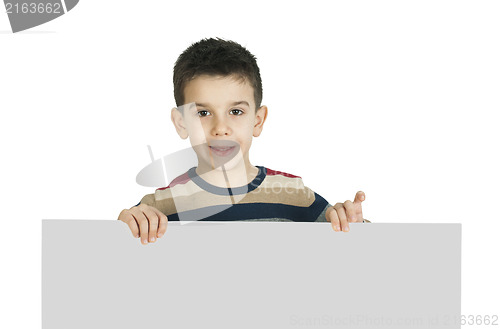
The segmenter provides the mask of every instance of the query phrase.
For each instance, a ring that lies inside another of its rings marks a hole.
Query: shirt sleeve
[[[309,208],[310,213],[309,218],[310,216],[310,221],[319,222],[326,222],[326,211],[330,205],[322,196],[306,187],[310,192],[314,193],[314,200],[310,207]]]
[[[315,221],[318,222],[328,222],[326,218],[326,212],[327,210],[331,205],[328,203],[324,208],[322,212],[320,214],[316,219]]]
[[[144,196],[139,203],[134,206],[137,206],[141,204],[145,204],[150,206],[155,207],[155,195],[153,194],[148,194]]]

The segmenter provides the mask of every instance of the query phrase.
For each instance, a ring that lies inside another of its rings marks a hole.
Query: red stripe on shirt
[[[295,178],[301,178],[300,176],[296,176],[291,174],[279,171],[277,171],[267,168],[267,175],[281,175],[286,177]]]
[[[159,188],[156,190],[164,190],[172,187],[178,184],[182,184],[187,183],[190,179],[188,172],[184,173],[184,174],[177,177],[166,187]]]

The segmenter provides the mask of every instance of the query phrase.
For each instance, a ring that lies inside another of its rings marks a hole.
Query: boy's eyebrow
[[[231,106],[235,106],[243,104],[249,107],[250,107],[249,103],[246,101],[239,101],[237,102],[233,102],[235,103],[231,104]]]
[[[237,101],[232,103],[231,102],[230,106],[235,106],[243,104],[249,107],[250,107],[249,103],[246,101]],[[210,104],[208,103],[197,103],[196,101],[195,105],[201,107],[210,107]]]
[[[201,103],[195,103],[196,107],[209,107],[209,104]]]

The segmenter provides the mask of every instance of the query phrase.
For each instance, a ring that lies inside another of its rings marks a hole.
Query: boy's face
[[[214,76],[202,75],[188,82],[184,90],[185,105],[182,114],[176,109],[172,109],[172,120],[180,137],[184,139],[188,137],[198,157],[199,168],[203,170],[211,170],[219,168],[223,163],[225,170],[229,170],[238,167],[249,169],[249,151],[253,137],[259,136],[263,128],[263,124],[267,115],[267,108],[263,105],[256,112],[253,87],[246,81],[233,76]]]

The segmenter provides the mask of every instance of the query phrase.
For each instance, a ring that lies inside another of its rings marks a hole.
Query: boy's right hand
[[[157,238],[159,238],[165,234],[167,227],[168,220],[166,215],[165,215],[157,209],[151,206],[145,204],[141,204],[128,209],[122,210],[117,219],[122,221],[128,225],[134,237],[138,238],[140,236],[142,244],[147,244],[148,242],[155,242]]]

